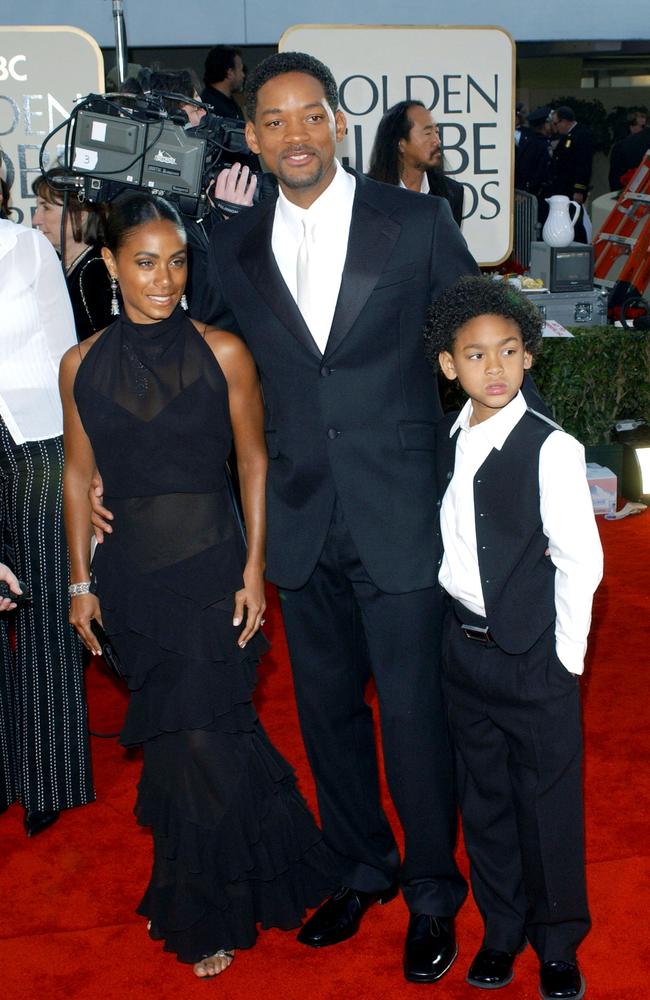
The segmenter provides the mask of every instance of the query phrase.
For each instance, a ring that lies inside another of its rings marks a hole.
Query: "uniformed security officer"
[[[551,177],[551,165],[550,130],[549,117],[552,110],[547,105],[530,112],[528,119],[530,127],[527,131],[526,140],[516,148],[515,161],[515,187],[519,190],[535,195],[539,201],[538,220],[542,222],[547,213],[542,211],[547,207],[543,200],[549,193]]]
[[[563,194],[582,205],[585,204],[590,184],[593,154],[593,136],[590,129],[577,123],[573,109],[568,106],[560,106],[551,113],[551,123],[560,138],[552,157],[552,171],[550,194]],[[575,241],[584,243],[588,242],[581,215],[575,227]]]

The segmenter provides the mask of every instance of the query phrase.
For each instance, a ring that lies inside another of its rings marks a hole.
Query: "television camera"
[[[174,202],[183,215],[196,219],[202,219],[213,208],[205,191],[220,170],[250,156],[242,121],[216,116],[208,111],[197,126],[189,126],[187,115],[183,110],[169,111],[170,102],[206,106],[181,94],[152,92],[140,95],[117,93],[103,95],[91,94],[76,105],[69,118],[47,136],[41,148],[39,166],[51,187],[64,192],[76,192],[79,198],[91,202],[109,202],[126,189],[137,189],[162,196]],[[47,170],[44,165],[46,146],[61,129],[65,129],[64,152],[57,166]],[[266,186],[258,175],[257,200],[264,195]]]

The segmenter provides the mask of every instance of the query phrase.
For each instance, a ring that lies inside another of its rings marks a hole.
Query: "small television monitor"
[[[536,241],[531,244],[530,273],[532,277],[543,279],[544,287],[553,292],[589,291],[593,289],[593,271],[594,263],[593,246],[589,244],[572,243],[565,247],[550,247],[546,243]]]

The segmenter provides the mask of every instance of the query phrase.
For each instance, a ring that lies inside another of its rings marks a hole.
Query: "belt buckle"
[[[487,644],[491,638],[488,627],[481,627],[469,625],[461,623],[461,628],[466,637],[471,640],[479,642],[483,644]]]

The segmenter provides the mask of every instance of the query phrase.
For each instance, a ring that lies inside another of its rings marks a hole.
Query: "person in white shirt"
[[[58,388],[58,367],[62,354],[76,342],[72,312],[63,274],[55,251],[46,238],[37,231],[0,219],[0,516],[0,559],[9,564],[31,593],[31,600],[0,619],[0,813],[17,800],[25,807],[24,824],[28,837],[43,831],[59,818],[59,811],[94,800],[80,646],[68,620],[68,557],[62,519],[62,414]],[[12,654],[7,630],[15,617],[16,653]]]
[[[442,552],[438,579],[450,598],[443,635],[443,681],[456,760],[458,793],[470,863],[473,892],[485,925],[483,942],[470,967],[466,980],[477,988],[496,989],[511,981],[516,956],[528,939],[540,959],[540,992],[543,998],[580,998],[585,987],[575,954],[590,925],[585,888],[581,766],[582,744],[578,677],[582,673],[594,593],[602,576],[602,552],[586,479],[583,447],[546,417],[528,408],[519,388],[541,341],[542,317],[525,298],[506,285],[484,278],[466,278],[441,294],[428,321],[425,336],[427,357],[450,380],[457,378],[469,398],[459,415],[449,414],[440,422],[437,452]]]

